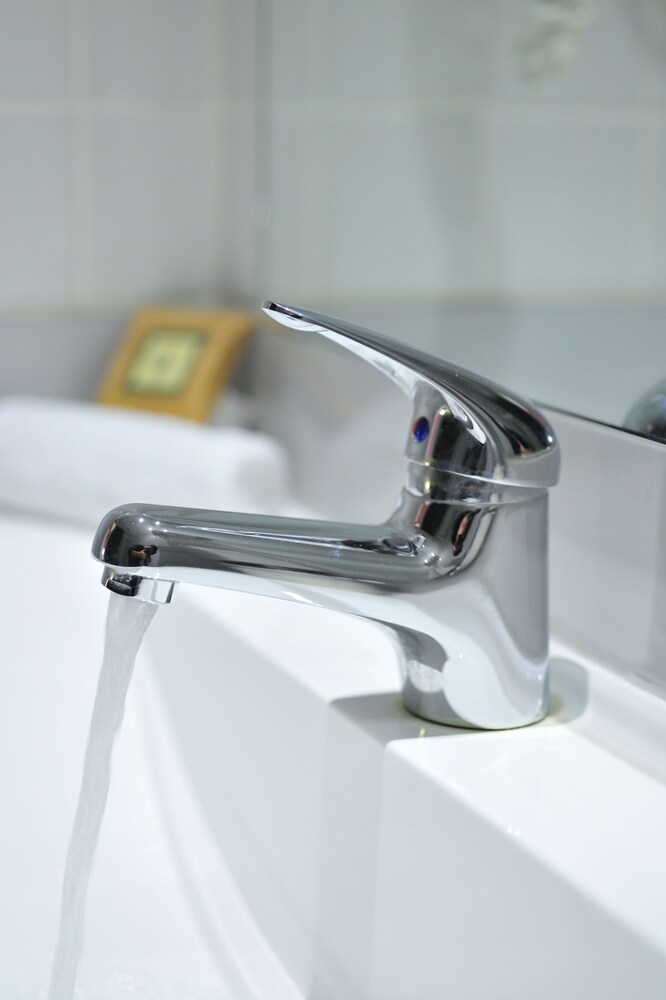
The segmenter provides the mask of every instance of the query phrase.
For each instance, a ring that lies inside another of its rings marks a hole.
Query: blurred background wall
[[[257,304],[265,295],[336,313],[421,345],[546,401],[618,423],[635,396],[663,374],[666,304],[666,0],[112,0],[4,0],[0,13],[0,389],[89,397],[132,310],[146,303]],[[271,345],[264,350],[264,373],[282,356]],[[306,350],[289,364],[309,364]]]

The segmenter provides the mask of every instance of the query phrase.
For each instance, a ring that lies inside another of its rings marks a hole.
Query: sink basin
[[[457,731],[416,720],[401,709],[396,661],[383,635],[364,624],[266,601],[251,610],[247,597],[198,592],[180,616],[163,616],[152,643],[164,706],[211,831],[232,869],[245,899],[303,995],[315,998],[494,998],[628,997],[640,975],[641,997],[662,996],[666,978],[666,876],[660,861],[666,808],[666,724],[661,699],[554,644],[551,715],[537,726],[503,733]],[[203,639],[185,672],[173,653],[178,641],[193,646]],[[220,625],[229,633],[224,644],[213,640]]]
[[[111,793],[90,891],[81,996],[109,1000],[127,996],[249,1000],[555,1000],[563,997],[620,1000],[662,998],[666,984],[666,871],[661,860],[666,819],[666,717],[663,700],[650,689],[580,655],[554,637],[551,714],[528,729],[492,733],[444,728],[412,717],[401,707],[397,661],[386,635],[367,623],[322,611],[250,596],[182,587],[172,605],[159,610],[140,654],[114,763]],[[0,997],[36,997],[46,984],[56,928],[60,881],[100,659],[106,598],[88,554],[89,534],[62,525],[6,515],[0,523],[3,551],[11,572],[2,575],[4,693],[0,701],[4,813],[0,836]]]
[[[0,828],[0,996],[5,1000],[44,1000],[57,928],[64,860],[75,807],[102,648],[107,597],[99,591],[98,572],[89,557],[89,533],[24,517],[0,517],[1,543],[6,570],[0,579],[2,697],[0,701],[0,782],[3,820]],[[142,707],[149,669],[143,657],[138,666],[114,763],[114,776],[90,891],[85,949],[80,978],[84,1000],[117,1000],[127,997],[210,1000],[227,997],[186,898],[159,807],[146,749]]]

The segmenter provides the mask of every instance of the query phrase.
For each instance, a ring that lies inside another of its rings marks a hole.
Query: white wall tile
[[[644,148],[642,203],[643,226],[642,231],[644,242],[645,265],[648,272],[649,283],[655,287],[666,288],[666,114],[662,123],[647,130]]]
[[[269,273],[290,288],[290,271],[300,286],[323,295],[429,294],[509,291],[518,296],[540,292],[562,294],[646,286],[644,221],[640,214],[640,169],[636,160],[642,120],[626,110],[643,95],[647,66],[644,20],[653,0],[633,6],[618,0],[591,9],[597,15],[583,34],[584,50],[564,78],[545,90],[530,88],[518,79],[513,45],[529,25],[530,3],[507,0],[492,4],[378,2],[305,4],[303,0],[289,0],[273,17],[272,94],[289,98],[292,119],[278,102],[273,108],[268,157],[273,177],[273,217],[278,220],[267,251]],[[485,142],[478,146],[471,127],[457,127],[458,137],[442,138],[433,108],[443,101],[472,98],[469,115],[492,120]],[[324,130],[329,132],[328,150],[313,159],[311,145]],[[414,249],[403,261],[398,243]],[[355,233],[352,251],[347,246],[349,229]],[[303,135],[299,134],[298,101],[301,105]],[[476,172],[485,176],[480,196]],[[316,246],[309,234],[318,229]],[[494,75],[499,51],[499,78]]]
[[[108,99],[190,100],[215,96],[219,88],[218,66],[222,43],[220,23],[216,16],[217,0],[113,0],[90,0],[91,86],[93,97]]]
[[[491,285],[518,295],[539,292],[569,293],[635,287],[636,272],[634,224],[636,164],[635,153],[637,138],[636,129],[561,121],[517,121],[500,118],[487,123],[487,144],[483,154],[487,197],[485,205],[486,267]]]
[[[69,21],[69,0],[5,0],[0,6],[0,98],[64,98],[68,89]]]
[[[476,98],[489,94],[492,78],[492,58],[497,27],[497,4],[489,0],[477,0],[473,3],[462,3],[454,0],[390,0],[340,0],[327,4],[328,23],[326,37],[322,39],[322,51],[328,54],[327,74],[330,88],[328,96],[335,99],[408,100],[441,101],[452,98]]]
[[[262,5],[259,10],[260,28],[269,62],[271,97],[278,99],[304,100],[321,98],[324,91],[323,78],[327,67],[329,46],[323,35],[324,6],[312,0],[281,0],[277,3]]]
[[[642,67],[643,85],[642,96],[644,100],[662,102],[666,101],[666,5],[660,0],[642,0],[638,3],[626,4],[625,9],[634,32],[638,34],[642,49]]]
[[[477,129],[473,120],[425,117],[419,120],[370,120],[331,122],[329,129],[329,147],[321,167],[325,181],[320,218],[327,235],[326,277],[331,294],[392,296],[454,292],[474,286],[477,233],[475,229],[477,142]]]
[[[38,318],[0,319],[0,395],[27,394],[41,395],[54,398],[94,399],[106,368],[127,325],[128,316],[97,318],[93,316],[57,318],[48,315]]]
[[[214,246],[222,224],[214,214],[216,205],[212,135],[206,118],[174,113],[140,118],[108,117],[96,121],[94,128],[94,150],[95,240],[99,296],[102,301],[138,302],[160,297],[209,298],[217,278]]]
[[[585,0],[583,10],[589,12],[590,22],[579,30],[573,60],[563,73],[536,86],[528,84],[521,72],[520,50],[527,38],[531,38],[535,30],[534,13],[539,14],[539,3],[534,0],[498,0],[501,11],[501,27],[498,36],[497,53],[498,76],[494,95],[503,100],[560,101],[634,102],[643,95],[646,51],[649,43],[642,16],[648,6],[661,0],[606,0],[602,3]]]
[[[269,294],[278,298],[310,298],[328,284],[323,274],[324,246],[328,238],[325,182],[322,171],[326,150],[322,144],[324,126],[301,115],[295,118],[274,115],[270,125],[270,175],[268,181],[270,208],[270,224],[256,231],[257,247]]]
[[[265,244],[260,244],[270,208],[260,200],[266,193],[259,186],[264,187],[262,164],[268,170],[269,164],[266,157],[261,161],[257,146],[257,128],[254,114],[242,107],[229,113],[225,123],[225,148],[223,158],[222,176],[216,177],[216,182],[223,184],[223,264],[220,287],[226,298],[250,302],[256,299],[258,285],[264,272],[266,252]]]
[[[70,127],[66,118],[37,116],[0,116],[0,148],[2,152],[2,168],[0,175],[0,301],[3,305],[58,306],[71,299],[74,291],[72,274],[74,195],[71,182]]]
[[[215,46],[215,58],[219,65],[219,70],[223,86],[221,94],[237,105],[242,103],[247,112],[248,103],[256,99],[261,83],[266,83],[271,70],[266,59],[266,54],[272,28],[271,13],[273,8],[271,4],[260,3],[254,0],[217,0],[219,8],[218,19],[221,24],[221,35]],[[258,50],[262,48],[262,61],[258,62]]]

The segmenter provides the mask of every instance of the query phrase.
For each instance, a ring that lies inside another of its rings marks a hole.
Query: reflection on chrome
[[[541,719],[547,711],[547,489],[557,481],[560,449],[545,418],[528,402],[475,375],[366,330],[314,313],[267,301],[264,311],[287,326],[328,337],[385,373],[413,399],[414,410],[407,437],[405,484],[396,508],[382,525],[370,526],[136,504],[114,509],[99,524],[92,554],[105,565],[103,583],[112,590],[143,600],[166,603],[176,582],[195,583],[317,605],[367,619],[389,629],[400,655],[405,706],[417,715],[444,724],[491,729],[519,727]]]

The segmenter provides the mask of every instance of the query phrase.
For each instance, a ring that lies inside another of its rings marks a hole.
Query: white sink
[[[378,628],[327,612],[249,596],[181,587],[172,605],[159,611],[140,656],[115,761],[111,795],[91,891],[81,983],[84,997],[228,998],[239,1000],[528,1000],[662,998],[666,989],[666,867],[662,861],[666,811],[666,714],[660,697],[554,642],[552,713],[542,724],[499,734],[441,728],[408,715],[400,705],[398,668],[391,644]],[[3,550],[12,572],[2,575],[4,692],[0,703],[4,816],[0,834],[0,997],[34,996],[45,986],[55,933],[60,879],[100,657],[106,599],[83,532],[7,516],[0,526]]]
[[[4,565],[0,579],[2,695],[0,699],[0,780],[2,815],[0,830],[0,1000],[44,1000],[57,928],[64,860],[75,808],[102,647],[107,596],[99,585],[99,570],[88,556],[89,534],[5,515],[0,520],[0,534]],[[90,893],[81,981],[83,1000],[153,1000],[220,1000],[228,997],[194,919],[177,870],[160,811],[145,746],[146,729],[142,715],[149,670],[143,658],[129,696],[124,727],[115,758],[113,780]]]

